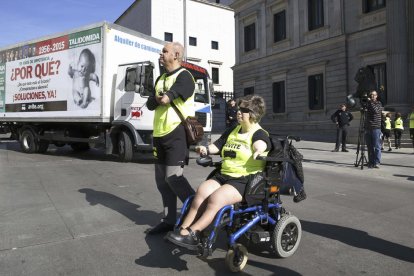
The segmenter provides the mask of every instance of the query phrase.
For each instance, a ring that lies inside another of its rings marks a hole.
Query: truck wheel
[[[24,153],[33,153],[37,152],[38,148],[38,141],[36,140],[34,132],[30,129],[26,129],[21,133],[20,138],[20,142],[21,148]]]
[[[90,147],[88,143],[76,142],[77,143],[73,143],[70,145],[73,150],[77,152],[86,151],[87,151],[91,148]]]
[[[47,150],[49,146],[49,142],[39,142],[38,148],[37,152],[40,153],[45,153]]]
[[[120,161],[125,162],[129,162],[132,160],[133,154],[132,144],[132,140],[128,132],[122,131],[119,135],[118,143],[118,147],[119,157]]]

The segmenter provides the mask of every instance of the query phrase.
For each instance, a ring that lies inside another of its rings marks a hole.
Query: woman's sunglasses
[[[238,110],[242,113],[249,113],[252,111],[250,109],[245,107],[240,107],[239,105]]]

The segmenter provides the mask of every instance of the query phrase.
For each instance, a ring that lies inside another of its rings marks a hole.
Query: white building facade
[[[169,41],[177,41],[185,45],[186,51],[186,60],[203,67],[207,69],[214,83],[214,90],[217,92],[233,92],[233,72],[232,68],[235,62],[235,37],[234,14],[233,10],[227,6],[216,2],[221,1],[183,0],[136,0],[115,22],[115,23],[162,40]]]

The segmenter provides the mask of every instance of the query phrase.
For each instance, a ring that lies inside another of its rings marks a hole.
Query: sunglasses
[[[252,111],[250,109],[245,107],[240,107],[239,105],[238,110],[239,111],[242,113],[249,113]]]

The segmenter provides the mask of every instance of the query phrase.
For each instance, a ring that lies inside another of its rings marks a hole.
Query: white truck
[[[0,124],[2,128],[10,130],[14,138],[19,141],[23,152],[30,153],[41,153],[46,151],[51,143],[57,146],[69,145],[76,151],[87,150],[91,147],[104,147],[107,154],[117,154],[121,161],[129,162],[132,158],[134,151],[152,151],[153,112],[146,108],[147,97],[154,91],[154,82],[162,69],[159,65],[158,58],[165,42],[114,24],[103,22],[71,31],[15,45],[0,50]],[[182,63],[193,75],[196,82],[195,107],[197,117],[204,127],[206,135],[210,135],[212,124],[212,112],[211,103],[212,83],[206,70],[194,64]]]

